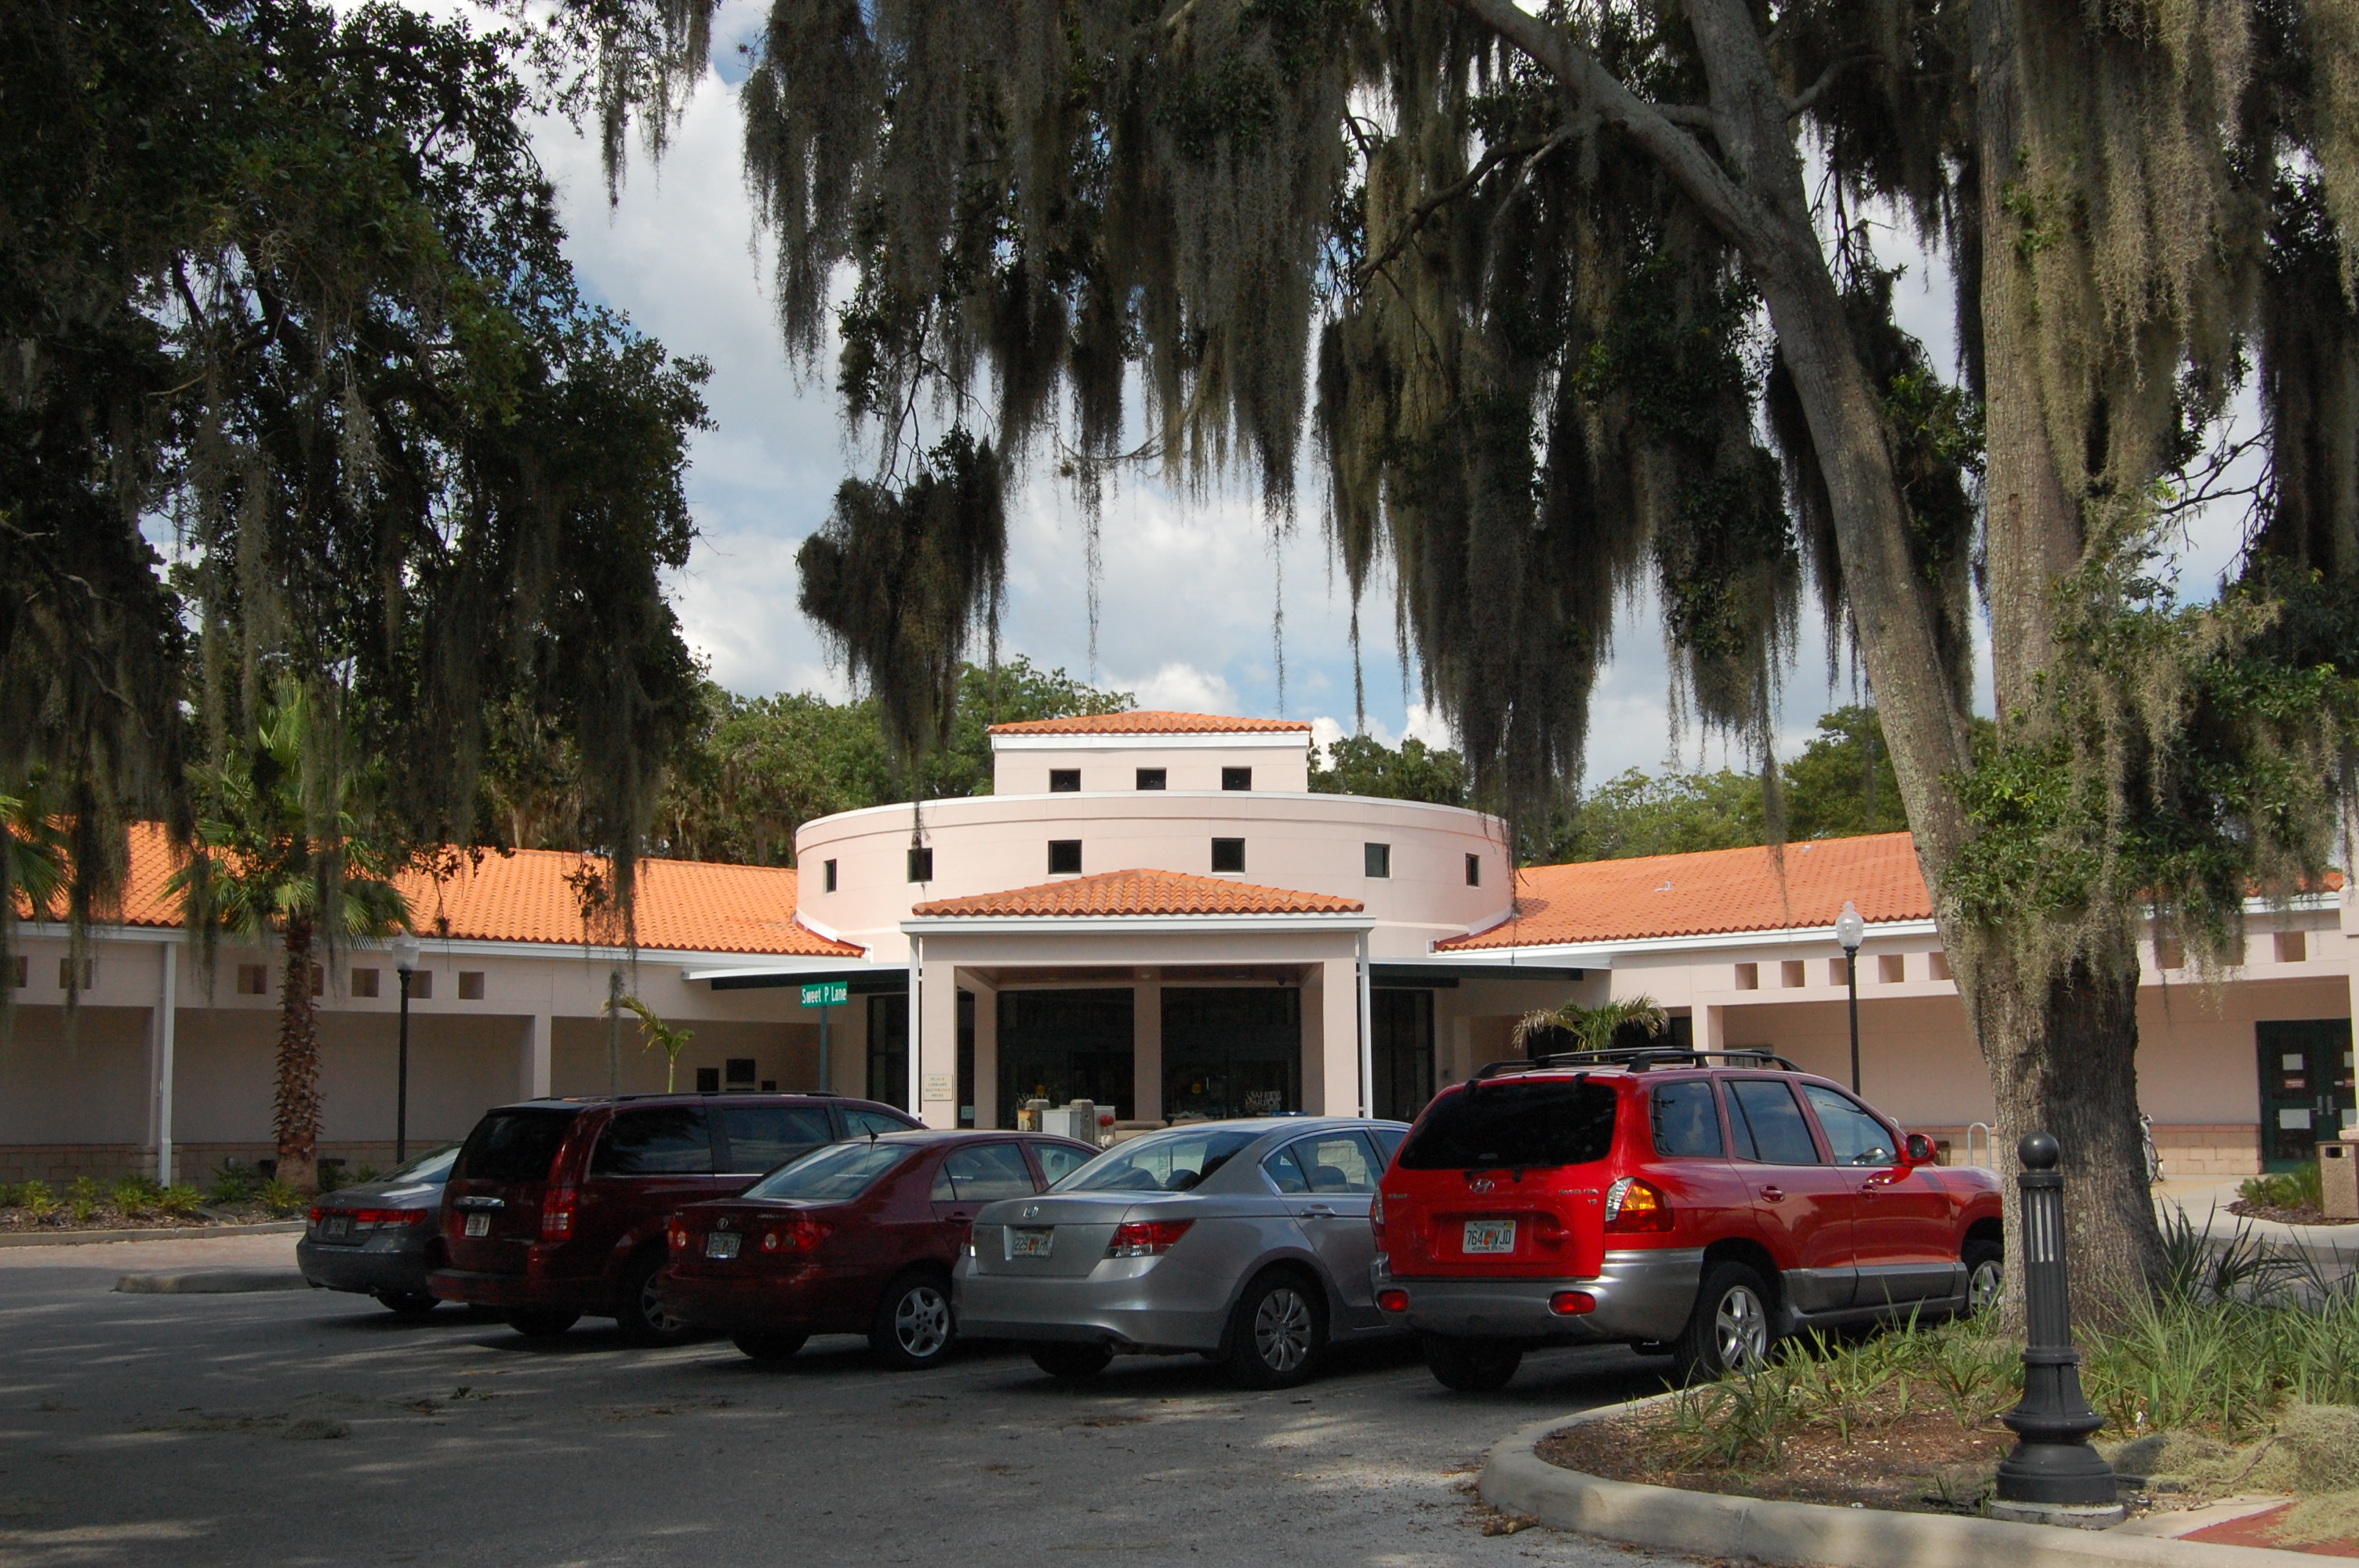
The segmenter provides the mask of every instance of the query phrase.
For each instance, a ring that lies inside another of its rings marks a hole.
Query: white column
[[[1691,1009],[1691,1026],[1693,1044],[1698,1051],[1715,1052],[1725,1050],[1725,1008],[1698,1004]]]
[[[922,937],[912,935],[910,939],[909,981],[908,1001],[905,1107],[913,1115],[923,1119],[921,1090],[922,1054],[920,1047],[921,1035],[922,968]]]
[[[161,957],[161,975],[154,1030],[154,1125],[157,1184],[168,1186],[173,1182],[173,1092],[175,1067],[178,944],[167,941],[158,945]]]
[[[551,1093],[551,1020],[548,1014],[533,1014],[525,1020],[522,1058],[521,1088],[526,1098],[548,1098]]]
[[[975,997],[974,1084],[975,1128],[987,1129],[998,1126],[997,1077],[996,991],[973,981],[969,979]]]
[[[1134,987],[1134,1119],[1153,1121],[1164,1119],[1161,1093],[1163,1080],[1162,984],[1156,980],[1136,982]]]
[[[911,1061],[919,1089],[916,1113],[929,1127],[955,1129],[958,1122],[957,1077],[957,971],[951,963],[934,964],[927,976],[919,1008],[921,1032],[912,1044]]]
[[[1359,1060],[1359,1116],[1373,1118],[1372,972],[1369,951],[1369,935],[1364,932],[1358,936],[1356,956],[1357,974],[1356,1000]]]

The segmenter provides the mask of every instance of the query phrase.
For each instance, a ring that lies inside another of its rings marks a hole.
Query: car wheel
[[[742,1354],[758,1362],[767,1363],[783,1362],[795,1357],[807,1341],[808,1336],[772,1334],[768,1335],[741,1335],[734,1336],[733,1343]]]
[[[668,1260],[668,1252],[660,1248],[646,1250],[626,1267],[618,1290],[615,1315],[624,1338],[636,1346],[651,1346],[679,1345],[693,1337],[693,1331],[685,1322],[666,1311],[660,1303],[658,1287],[660,1272]]]
[[[422,1320],[434,1313],[440,1304],[439,1299],[429,1293],[380,1291],[374,1293],[375,1299],[396,1316],[405,1320]]]
[[[946,1358],[956,1336],[947,1281],[929,1273],[913,1273],[896,1280],[885,1292],[870,1333],[871,1348],[881,1364],[893,1370],[914,1370],[939,1365]]]
[[[1683,1376],[1691,1380],[1714,1380],[1732,1371],[1742,1372],[1756,1369],[1767,1363],[1774,1340],[1766,1286],[1754,1268],[1732,1260],[1714,1264],[1706,1271],[1687,1326],[1671,1348]]]
[[[1461,1392],[1491,1392],[1505,1387],[1517,1370],[1524,1351],[1512,1344],[1430,1335],[1423,1337],[1422,1346],[1429,1368],[1443,1387]]]
[[[1961,1256],[1968,1276],[1964,1316],[1975,1317],[1995,1309],[2003,1300],[2005,1282],[2003,1249],[2000,1244],[1984,1238],[1967,1242]]]
[[[1042,1371],[1055,1378],[1080,1380],[1096,1376],[1109,1365],[1113,1357],[1112,1348],[1102,1342],[1052,1342],[1034,1344],[1029,1351],[1032,1358]]]
[[[581,1314],[577,1312],[555,1310],[535,1311],[513,1311],[506,1314],[508,1325],[520,1335],[537,1340],[552,1340],[563,1335],[578,1321]]]
[[[1229,1335],[1228,1366],[1234,1379],[1246,1388],[1277,1389],[1297,1385],[1313,1375],[1324,1355],[1327,1338],[1326,1303],[1321,1288],[1303,1276],[1289,1271],[1274,1271],[1251,1282],[1238,1303]]]

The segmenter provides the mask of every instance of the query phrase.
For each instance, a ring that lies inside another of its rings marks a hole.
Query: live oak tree
[[[2159,1246],[2136,1149],[2136,936],[2147,909],[2201,952],[2225,953],[2249,894],[2298,889],[2331,859],[2359,709],[2352,582],[2359,554],[2359,328],[2350,243],[2359,197],[2359,8],[2347,0],[775,0],[744,93],[746,168],[772,242],[785,345],[808,364],[834,330],[845,414],[875,439],[875,475],[847,486],[803,597],[917,743],[939,719],[949,661],[996,609],[1009,481],[1049,458],[1089,494],[1119,460],[1150,458],[1185,484],[1243,472],[1284,525],[1310,435],[1329,528],[1355,594],[1389,558],[1400,639],[1462,739],[1480,799],[1524,817],[1577,777],[1590,692],[1628,589],[1652,587],[1688,714],[1749,743],[1777,830],[1770,702],[1809,589],[1870,687],[2004,1136],[2044,1127],[2063,1140],[2082,1298],[2102,1312],[2134,1299]],[[701,60],[702,6],[588,0],[565,13],[612,130],[641,83],[679,83]],[[2220,416],[2247,385],[2264,411],[2251,546],[2215,598],[2180,601],[2169,553],[2184,509],[2235,486]],[[1875,234],[1896,218],[1956,276],[1962,375],[1952,383],[1893,319],[1896,255]],[[1970,702],[1978,615],[1989,622],[1998,738],[1978,756]],[[1133,387],[1147,416],[1143,442],[1123,428]]]
[[[79,929],[120,887],[127,817],[158,815],[185,843],[202,807],[186,764],[220,775],[247,764],[273,692],[291,681],[338,747],[312,757],[311,838],[332,842],[336,774],[375,766],[378,828],[395,844],[497,844],[503,826],[480,786],[495,717],[541,725],[576,750],[584,782],[568,842],[597,857],[582,885],[626,920],[632,866],[697,679],[659,578],[685,563],[692,532],[681,485],[704,373],[580,297],[562,254],[552,194],[527,140],[535,101],[513,69],[516,43],[385,5],[337,12],[299,0],[27,0],[0,8],[0,795],[38,772],[70,838],[68,914]],[[332,854],[316,861],[321,908],[340,898]],[[16,903],[0,884],[0,947]]]

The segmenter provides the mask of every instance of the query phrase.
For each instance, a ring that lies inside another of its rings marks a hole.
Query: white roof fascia
[[[492,957],[602,960],[723,965],[802,963],[836,969],[868,962],[864,958],[849,955],[832,957],[639,947],[636,951],[613,946],[451,938],[418,934],[421,951],[452,957]],[[117,925],[92,925],[89,938],[97,942],[185,943],[189,934],[182,928]],[[70,928],[63,924],[23,922],[16,927],[20,936],[62,940],[70,937]],[[345,946],[344,956],[391,957],[384,943],[354,943]],[[256,946],[223,934],[224,949],[251,950]],[[877,968],[900,968],[906,966],[886,963]],[[275,951],[275,939],[260,946]]]
[[[172,944],[188,942],[189,935],[185,928],[93,924],[87,931],[88,940]],[[71,927],[64,923],[23,921],[17,924],[16,930],[19,936],[38,939],[66,940],[71,938]]]
[[[907,973],[908,962],[875,962],[847,957],[842,958],[796,958],[775,962],[708,968],[683,968],[682,980],[692,983],[728,979],[788,979],[799,975],[841,974],[849,968],[896,974]]]
[[[977,915],[915,916],[900,924],[903,933],[919,935],[951,934],[996,935],[1081,934],[1098,935],[1197,935],[1201,934],[1354,933],[1373,930],[1378,922],[1364,914],[1311,914],[1240,915]]]
[[[1311,730],[1264,730],[1162,732],[1142,731],[1092,731],[992,735],[993,751],[1032,752],[1137,750],[1245,749],[1308,750],[1315,741]]]
[[[1515,957],[1562,966],[1611,968],[1614,957],[1656,953],[1679,953],[1835,942],[1832,925],[1826,926],[1637,938],[1607,942],[1525,946],[1512,948],[1465,951],[1435,949],[1434,958],[1452,963],[1513,962]],[[1928,918],[1870,924],[1865,930],[1867,939],[1938,935],[1937,923]]]

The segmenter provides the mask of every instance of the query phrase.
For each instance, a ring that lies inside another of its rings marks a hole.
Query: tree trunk
[[[274,1116],[278,1179],[307,1193],[316,1190],[320,1105],[317,1084],[319,1065],[318,1036],[312,986],[313,928],[308,917],[289,915],[285,931],[281,1019],[277,1048]]]

